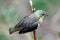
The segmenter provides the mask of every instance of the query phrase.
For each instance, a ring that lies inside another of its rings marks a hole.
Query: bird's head
[[[42,10],[38,10],[35,12],[35,16],[40,19],[39,20],[41,23],[45,17],[49,15],[44,11]]]
[[[44,11],[42,10],[38,10],[35,12],[35,16],[39,18],[43,18],[42,19],[47,16],[49,15]]]

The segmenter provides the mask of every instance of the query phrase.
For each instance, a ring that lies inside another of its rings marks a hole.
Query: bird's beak
[[[48,16],[48,14],[45,14],[45,16]]]
[[[42,14],[42,16],[46,16],[45,17],[49,15],[47,14]]]

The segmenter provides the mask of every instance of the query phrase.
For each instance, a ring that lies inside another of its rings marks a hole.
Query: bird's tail
[[[15,32],[21,30],[18,28],[12,27],[14,28],[9,28],[9,33],[11,34]]]

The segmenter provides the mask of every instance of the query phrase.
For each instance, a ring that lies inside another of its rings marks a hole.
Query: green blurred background
[[[8,32],[9,27],[13,27],[16,23],[17,24],[18,21],[24,16],[29,14],[30,12],[29,6],[29,2],[28,1],[30,0],[24,0],[26,1],[22,0],[0,0],[0,40],[14,40],[13,36],[11,37]],[[48,15],[48,19],[52,17],[52,16],[56,14],[57,11],[60,6],[60,0],[33,0],[33,6],[38,10],[39,9],[43,10],[47,12],[49,16]],[[39,35],[38,40],[42,40],[42,36],[41,38]],[[60,32],[58,32],[59,37],[60,36]],[[27,10],[27,11],[26,12],[26,10]],[[33,39],[33,38],[32,37],[32,39]]]

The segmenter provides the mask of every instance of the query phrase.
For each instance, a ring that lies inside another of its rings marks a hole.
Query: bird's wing
[[[18,27],[20,27],[24,22],[26,18],[27,17],[29,16],[26,16],[20,20],[16,25],[15,28]]]
[[[33,31],[36,29],[37,29],[38,25],[38,23],[34,23],[33,25],[29,27],[24,27],[21,31],[20,29],[19,34],[21,34]]]

